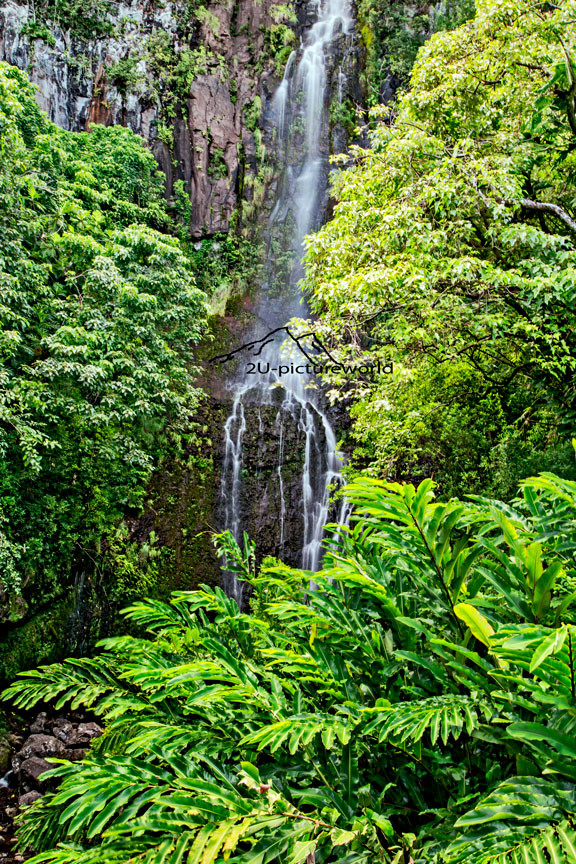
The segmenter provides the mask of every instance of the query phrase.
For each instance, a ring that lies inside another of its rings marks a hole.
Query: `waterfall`
[[[223,507],[224,526],[238,539],[240,532],[240,500],[243,438],[246,428],[245,412],[243,401],[244,389],[238,388],[234,400],[231,412],[225,424],[225,445],[224,466],[222,474],[220,496]],[[232,574],[225,570],[224,579],[224,586],[227,593],[235,599],[240,605],[242,596],[242,585]]]
[[[245,529],[258,543],[260,539],[246,515],[246,476],[250,474],[248,447],[251,434],[262,436],[262,410],[275,414],[273,422],[276,467],[273,472],[274,489],[263,492],[257,505],[274,507],[276,533],[274,549],[263,549],[266,554],[284,555],[291,524],[299,523],[299,560],[290,562],[314,573],[319,569],[325,527],[330,515],[330,488],[341,483],[342,465],[334,431],[322,404],[321,391],[311,371],[298,372],[306,366],[295,345],[286,343],[283,331],[266,340],[266,330],[277,331],[292,318],[306,314],[298,288],[304,237],[318,226],[321,215],[321,201],[327,185],[329,144],[328,90],[330,53],[340,39],[345,39],[352,29],[352,18],[348,0],[325,0],[315,7],[316,20],[303,36],[300,49],[292,53],[271,104],[272,121],[275,127],[279,159],[285,167],[270,218],[270,232],[280,227],[285,241],[293,256],[291,272],[285,279],[278,297],[273,294],[271,277],[264,286],[256,314],[259,320],[251,333],[243,366],[231,383],[233,405],[225,426],[225,445],[220,494],[222,523],[239,541]],[[285,472],[287,458],[294,458],[294,448],[303,448],[298,511],[289,500]],[[241,605],[243,584],[238,582],[232,572],[224,573],[225,588]],[[342,99],[343,74],[339,65],[336,78],[337,98]],[[262,441],[257,454],[272,446],[272,442]],[[274,271],[274,261],[269,261],[269,274]],[[258,418],[258,427],[250,418]]]
[[[327,52],[335,39],[341,33],[345,34],[351,29],[352,21],[347,0],[326,0],[325,6],[321,11],[318,19],[305,38],[303,51],[296,75],[296,88],[301,90],[304,108],[305,148],[305,157],[302,169],[296,183],[294,195],[298,230],[297,239],[300,243],[311,228],[317,209],[322,166],[321,143],[325,137],[322,133],[325,125],[326,59]]]

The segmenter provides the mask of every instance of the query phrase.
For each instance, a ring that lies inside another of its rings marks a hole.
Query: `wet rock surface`
[[[81,715],[69,716],[50,716],[45,712],[40,712],[24,731],[0,736],[0,757],[5,756],[0,763],[2,770],[0,777],[0,864],[16,864],[32,856],[15,850],[15,832],[19,816],[23,809],[31,805],[46,792],[55,788],[54,782],[41,776],[53,766],[48,760],[52,757],[77,761],[83,758],[92,740],[102,735],[102,728],[95,722]]]
[[[94,124],[127,126],[146,140],[167,178],[167,195],[188,198],[190,234],[197,238],[228,231],[233,225],[247,227],[259,221],[277,176],[268,163],[278,144],[269,124],[274,98],[291,47],[297,49],[302,35],[317,15],[315,0],[299,0],[293,5],[279,4],[273,0],[208,0],[201,15],[190,15],[190,6],[183,0],[123,0],[109,5],[106,23],[109,31],[82,38],[47,18],[45,38],[28,35],[31,22],[37,22],[34,2],[4,0],[0,4],[0,59],[25,71],[38,89],[37,102],[53,121],[67,130],[84,131]],[[360,73],[364,60],[358,40],[344,52],[339,38],[329,50],[330,95],[359,104],[365,102]],[[331,151],[340,152],[349,138],[342,124],[333,119]],[[281,54],[276,43],[281,35]]]
[[[147,141],[167,179],[167,195],[180,194],[174,183],[181,182],[190,206],[190,231],[194,238],[228,230],[233,212],[242,218],[243,205],[256,198],[263,158],[260,118],[278,82],[278,69],[270,43],[280,8],[273,0],[237,0],[233,2],[208,2],[202,17],[191,17],[185,0],[161,2],[138,0],[110,4],[107,23],[110,32],[83,39],[47,19],[47,39],[27,36],[27,27],[37,19],[34,4],[5,0],[0,5],[0,59],[25,71],[38,89],[37,102],[55,123],[71,131],[85,131],[93,124],[127,126]],[[289,17],[285,26],[296,28],[296,23]],[[176,71],[188,65],[190,73]]]
[[[257,561],[267,556],[276,557],[290,566],[302,567],[305,510],[304,497],[304,482],[316,487],[319,477],[312,475],[304,481],[303,472],[307,446],[317,450],[317,458],[311,460],[316,470],[326,471],[326,439],[322,423],[315,421],[315,436],[307,442],[305,415],[300,405],[295,405],[288,411],[283,403],[281,390],[276,390],[269,402],[259,401],[257,392],[246,400],[244,406],[245,433],[243,437],[242,482],[239,505],[242,529],[248,531],[249,536],[257,540]],[[326,522],[337,520],[340,506],[336,501],[330,508]],[[331,407],[320,400],[321,409],[333,420]],[[221,525],[225,522],[222,505],[218,514]],[[348,419],[342,415],[340,429]],[[224,444],[220,460],[224,461]]]

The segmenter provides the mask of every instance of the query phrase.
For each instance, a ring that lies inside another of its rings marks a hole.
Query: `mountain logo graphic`
[[[256,362],[249,362],[245,374],[266,374],[272,371],[280,377],[291,374],[323,374],[327,373],[344,374],[360,377],[364,375],[372,376],[376,373],[393,374],[393,364],[391,360],[371,362],[365,362],[359,365],[343,363],[333,356],[320,338],[313,330],[297,335],[287,326],[273,329],[260,339],[245,343],[232,351],[212,357],[209,362],[222,365],[244,354],[256,358]],[[281,364],[271,369],[269,361],[261,365],[260,360],[264,348],[274,341],[275,337],[281,333],[285,334],[307,361],[306,366],[295,364]],[[312,340],[310,344],[304,343],[306,339]]]
[[[338,362],[331,354],[315,332],[311,331],[296,336],[287,325],[273,329],[260,339],[245,343],[232,351],[210,358],[209,362],[221,364],[226,363],[244,352],[255,357],[260,357],[264,348],[274,341],[274,337],[280,333],[284,333],[294,344],[310,364],[318,365],[320,359],[338,366]],[[304,340],[311,337],[312,345],[320,354],[320,358],[318,354],[311,355],[305,346]]]

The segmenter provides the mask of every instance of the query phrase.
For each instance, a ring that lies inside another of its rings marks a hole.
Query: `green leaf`
[[[472,605],[465,603],[460,603],[454,606],[454,611],[457,617],[465,623],[470,629],[473,635],[486,646],[490,647],[490,637],[495,633],[494,629],[483,615]]]
[[[507,728],[507,735],[512,738],[529,742],[542,742],[546,748],[550,747],[560,755],[567,758],[576,760],[576,739],[572,736],[545,725],[537,723],[521,722],[511,723]],[[550,756],[552,758],[554,754],[551,749]]]
[[[535,651],[530,664],[530,672],[534,671],[543,663],[546,658],[552,654],[557,654],[561,649],[566,639],[567,631],[567,627],[562,627],[557,630],[552,632],[541,644]]]
[[[334,846],[349,845],[356,837],[356,833],[353,831],[346,830],[339,828],[333,828],[330,834],[331,839]]]

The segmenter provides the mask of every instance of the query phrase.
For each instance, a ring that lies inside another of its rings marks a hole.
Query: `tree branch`
[[[555,204],[544,202],[539,202],[529,199],[520,199],[520,204],[525,208],[537,211],[551,213],[561,220],[570,230],[576,233],[576,221],[569,216],[562,208]]]
[[[524,207],[539,212],[546,212],[554,215],[559,219],[572,231],[576,234],[576,221],[564,210],[558,205],[546,202],[539,202],[527,198],[523,198],[516,201]],[[488,197],[482,192],[478,185],[478,178],[463,167],[463,172],[471,180],[472,186],[483,202],[489,208],[492,203]],[[508,200],[496,197],[496,202],[508,206],[513,206],[516,202],[512,200]],[[493,186],[490,185],[492,190],[496,192]]]

